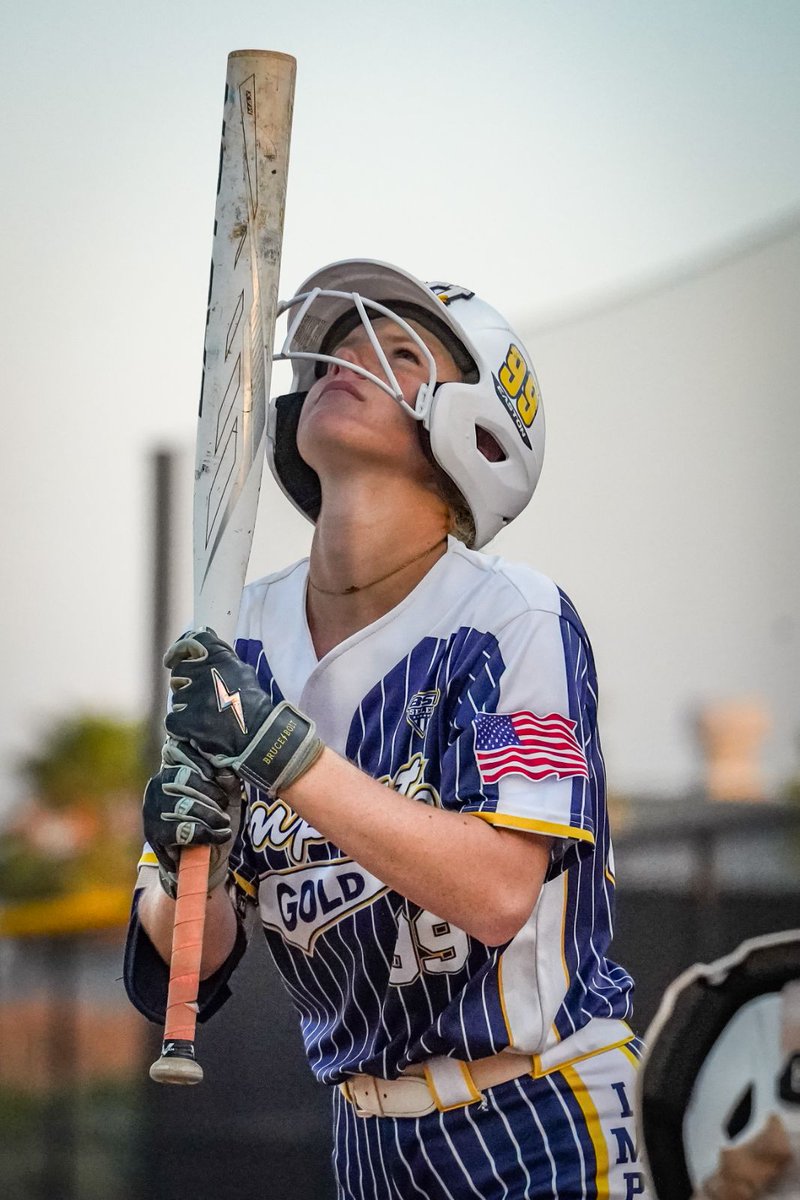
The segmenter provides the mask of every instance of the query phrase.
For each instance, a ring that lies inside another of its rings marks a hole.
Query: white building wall
[[[800,453],[800,224],[796,227],[695,274],[618,301],[602,310],[546,329],[520,330],[537,366],[548,421],[548,445],[542,482],[529,511],[493,544],[506,555],[527,559],[554,577],[574,599],[592,637],[600,676],[601,724],[612,789],[663,793],[696,785],[701,767],[693,720],[701,705],[724,698],[757,698],[767,706],[773,723],[762,750],[767,785],[775,792],[800,765],[800,549],[797,482]]]

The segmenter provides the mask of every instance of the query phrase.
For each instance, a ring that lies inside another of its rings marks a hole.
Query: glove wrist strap
[[[159,863],[158,872],[159,880],[164,891],[172,900],[176,900],[177,896],[177,872],[168,871]]]
[[[323,744],[317,736],[315,723],[285,701],[275,707],[241,756],[232,764],[240,776],[273,796],[296,781],[316,761],[323,749]]]

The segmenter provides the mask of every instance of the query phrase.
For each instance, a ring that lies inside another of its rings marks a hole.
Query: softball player
[[[646,1193],[634,1143],[633,1098],[638,1046],[629,1025],[632,981],[607,955],[612,933],[614,876],[597,721],[597,688],[591,648],[575,608],[554,583],[533,570],[476,552],[525,507],[539,481],[545,422],[533,367],[518,337],[499,314],[463,287],[422,283],[405,272],[374,261],[347,261],[320,270],[290,302],[286,356],[294,363],[293,393],[271,401],[268,436],[271,468],[289,500],[316,524],[310,557],[245,589],[234,653],[210,631],[190,632],[169,651],[173,694],[164,764],[144,795],[146,839],[126,957],[128,993],[146,1015],[163,1020],[178,844],[213,843],[200,1016],[219,1008],[255,913],[298,1013],[310,1067],[333,1094],[334,1165],[340,1198],[631,1200]],[[250,793],[240,829],[237,778]]]

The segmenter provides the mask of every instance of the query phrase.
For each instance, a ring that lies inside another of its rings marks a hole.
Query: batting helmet
[[[734,953],[711,964],[699,964],[680,976],[668,989],[646,1039],[648,1047],[639,1077],[638,1129],[657,1200],[687,1200],[691,1197],[761,1195],[759,1184],[770,1197],[793,1198],[800,1194],[800,929],[746,941]],[[736,1190],[748,1181],[753,1190]]]
[[[327,363],[335,362],[370,379],[396,400],[427,433],[433,459],[461,493],[471,513],[475,529],[474,547],[481,547],[522,511],[534,492],[541,470],[545,441],[544,416],[536,375],[521,341],[501,315],[467,289],[446,283],[423,283],[405,271],[375,260],[345,260],[322,268],[307,279],[293,298],[279,307],[288,314],[288,333],[278,358],[293,361],[292,394],[271,400],[268,429],[268,453],[271,469],[284,493],[305,516],[315,522],[321,503],[319,478],[300,456],[297,447],[297,424],[306,394]],[[429,373],[412,405],[407,403],[369,321],[382,317],[393,319],[413,338],[424,354]],[[336,345],[360,322],[365,328],[381,365],[382,376],[335,357]],[[463,378],[457,382],[437,382],[434,358],[408,321],[412,320],[435,333],[454,358]],[[496,444],[490,459],[483,450],[489,434]]]

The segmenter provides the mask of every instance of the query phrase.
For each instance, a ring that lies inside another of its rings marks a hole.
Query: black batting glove
[[[228,768],[274,797],[298,778],[314,763],[324,746],[316,735],[314,722],[285,701],[274,705],[262,689],[252,667],[242,662],[231,648],[209,628],[185,634],[167,652],[163,663],[173,672],[170,683],[173,694],[172,710],[166,718],[166,728],[171,737],[195,746],[217,769]]]
[[[160,883],[172,898],[176,896],[179,853],[186,846],[211,844],[209,891],[222,882],[227,874],[228,858],[241,821],[242,783],[230,769],[215,772],[209,761],[187,744],[168,740],[162,748],[162,770],[147,783],[143,803],[144,836],[158,859]]]

